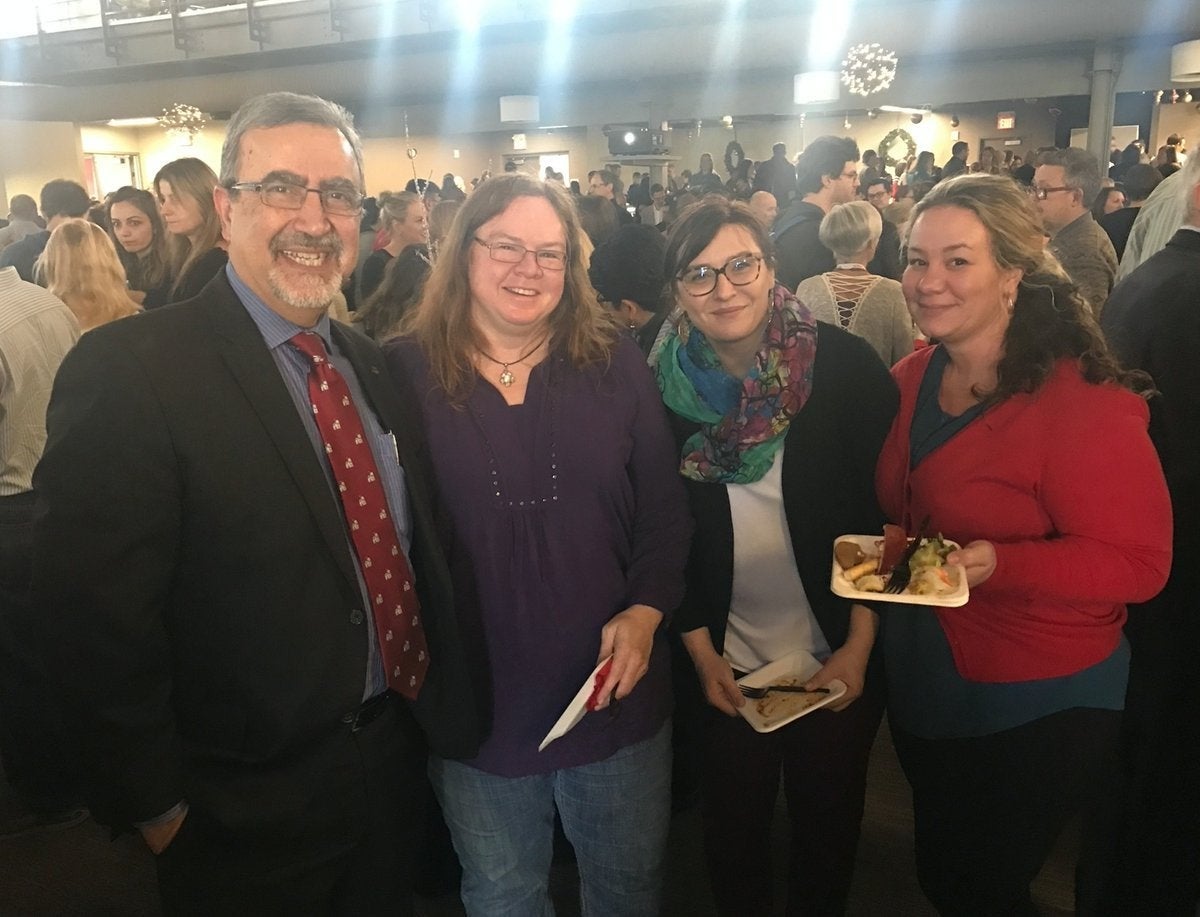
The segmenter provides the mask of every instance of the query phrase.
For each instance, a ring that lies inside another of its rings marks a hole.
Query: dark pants
[[[346,747],[302,817],[285,836],[245,840],[193,806],[173,842],[158,859],[159,887],[166,915],[252,914],[262,917],[302,914],[405,917],[412,914],[412,876],[418,841],[424,828],[425,752],[418,728],[402,702],[393,697],[386,712],[356,733],[347,728]]]
[[[892,726],[898,758],[913,790],[917,871],[922,891],[944,917],[1037,916],[1029,889],[1070,817],[1084,811],[1082,859],[1088,859],[1098,837],[1091,817],[1112,792],[1121,712],[1078,708],[1057,713],[1012,729],[983,737],[934,740],[921,739]]]
[[[46,669],[42,666],[38,623],[47,610],[32,608],[29,593],[32,564],[32,531],[33,493],[0,497],[0,757],[9,782],[27,805],[37,813],[50,814],[78,806],[82,798],[79,776],[73,764],[80,757]]]
[[[790,826],[787,914],[791,917],[843,914],[851,882],[863,814],[868,757],[883,713],[882,692],[869,681],[867,693],[842,712],[818,710],[772,733],[757,734],[740,716],[731,718],[711,708],[703,756],[703,807],[706,859],[719,913],[747,917],[772,913],[771,827],[782,772]]]
[[[1158,917],[1194,917],[1200,905],[1200,678],[1196,660],[1200,651],[1200,625],[1191,586],[1175,576],[1160,596],[1143,606],[1131,606],[1126,632],[1133,651],[1122,731],[1120,792],[1115,795],[1107,842],[1090,871],[1100,880],[1096,911],[1114,917],[1143,914]]]

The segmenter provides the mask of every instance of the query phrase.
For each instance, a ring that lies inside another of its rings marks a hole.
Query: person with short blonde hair
[[[125,272],[110,238],[100,226],[80,217],[63,222],[53,231],[39,262],[39,270],[48,290],[64,302],[72,311],[84,332],[140,311],[140,307],[128,294]]]
[[[839,261],[847,261],[868,248],[873,249],[878,242],[882,231],[882,219],[875,207],[866,201],[853,201],[833,207],[820,224],[818,233],[819,239],[834,255]]]
[[[822,221],[819,230],[820,242],[833,252],[838,263],[834,270],[803,280],[795,294],[813,313],[817,319],[828,322],[865,339],[889,367],[913,350],[914,329],[900,282],[868,273],[868,266],[874,256],[883,227],[882,217],[872,204],[862,200],[834,206]]]

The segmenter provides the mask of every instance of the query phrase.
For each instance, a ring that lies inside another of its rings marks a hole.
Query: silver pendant
[[[516,377],[506,366],[503,370],[499,377],[499,381],[503,386],[508,387],[514,384]]]

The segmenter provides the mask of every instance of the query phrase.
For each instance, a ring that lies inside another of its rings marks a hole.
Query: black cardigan
[[[833,650],[843,645],[848,635],[850,602],[833,595],[829,588],[833,540],[841,534],[881,532],[884,519],[875,499],[874,473],[877,457],[898,409],[898,390],[883,362],[865,341],[824,322],[820,322],[811,396],[786,433],[782,475],[783,502],[798,571],[818,623]],[[733,583],[733,535],[731,514],[726,486],[685,480],[696,527],[688,563],[686,595],[672,626],[681,633],[708,626],[716,652],[722,653]],[[700,426],[670,412],[672,426],[679,446]]]

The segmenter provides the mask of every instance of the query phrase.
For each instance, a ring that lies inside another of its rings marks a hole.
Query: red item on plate
[[[879,575],[886,575],[891,572],[908,546],[908,536],[902,527],[891,524],[884,524],[884,540],[878,570]]]

